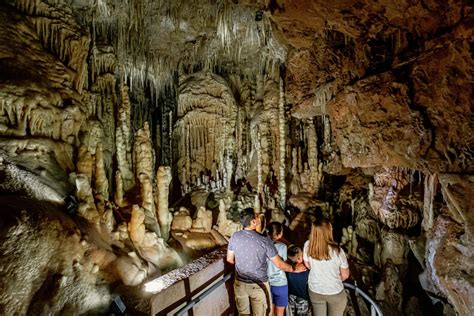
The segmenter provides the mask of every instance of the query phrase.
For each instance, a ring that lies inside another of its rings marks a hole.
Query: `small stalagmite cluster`
[[[229,0],[124,1],[8,0],[0,4],[0,289],[0,314],[105,314],[114,295],[120,294],[140,312],[149,313],[146,304],[136,302],[136,293],[147,299],[141,291],[142,284],[226,244],[233,232],[240,230],[239,211],[252,206],[265,220],[285,223],[285,238],[300,246],[308,237],[313,219],[323,216],[331,220],[336,238],[350,258],[352,278],[378,302],[386,315],[442,314],[472,315],[474,303],[474,213],[472,199],[474,195],[474,141],[472,103],[474,9],[467,0],[417,2],[363,1],[329,3],[325,1],[263,1]]]

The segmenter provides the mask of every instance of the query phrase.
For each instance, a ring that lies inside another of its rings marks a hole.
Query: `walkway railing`
[[[232,277],[233,273],[229,273],[225,275],[221,278],[221,279],[205,290],[200,294],[175,313],[175,316],[179,316],[184,315],[187,311],[191,309],[197,304],[227,281]]]
[[[190,301],[183,307],[174,314],[177,316],[181,316],[191,309],[197,304],[231,278],[233,273],[228,273],[219,280],[196,297]],[[345,289],[354,291],[355,295],[360,295],[370,306],[371,316],[383,316],[383,313],[379,305],[365,292],[361,289],[355,285],[345,282],[343,282]],[[357,302],[353,302],[353,305],[357,304]]]
[[[367,302],[370,304],[370,308],[371,316],[383,316],[383,315],[382,311],[379,305],[366,293],[361,289],[355,285],[345,282],[343,283],[346,289],[352,290],[354,291],[356,295],[360,295]],[[357,302],[353,302],[353,304],[356,303]]]

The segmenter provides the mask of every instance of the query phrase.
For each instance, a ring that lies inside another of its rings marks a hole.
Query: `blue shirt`
[[[288,293],[297,296],[301,298],[309,301],[308,288],[308,284],[309,270],[306,271],[298,273],[287,273],[288,285]]]
[[[285,272],[276,267],[269,259],[268,262],[268,272],[269,282],[271,286],[282,286],[287,285],[287,279],[285,273]],[[283,262],[287,260],[287,246],[284,244],[280,242],[275,242],[274,245],[278,252],[278,255],[282,258]]]
[[[233,251],[235,255],[235,262],[236,278],[241,281],[246,282],[268,282],[267,269],[267,258],[271,258],[278,255],[277,251],[271,239],[258,233],[253,230],[241,230],[232,235],[229,241],[228,250]]]

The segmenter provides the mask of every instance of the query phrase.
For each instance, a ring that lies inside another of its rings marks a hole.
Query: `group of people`
[[[241,211],[240,218],[243,230],[234,233],[230,238],[227,254],[227,261],[235,266],[234,292],[237,309],[240,315],[270,315],[283,316],[287,309],[290,315],[309,315],[310,305],[312,310],[312,315],[321,316],[327,315],[334,316],[343,315],[347,302],[347,297],[342,282],[349,277],[349,269],[346,255],[333,239],[331,223],[324,219],[317,219],[312,225],[310,236],[302,248],[296,245],[287,246],[283,237],[283,227],[281,223],[275,222],[270,223],[267,228],[267,234],[260,233],[259,228],[263,226],[262,217],[255,213],[251,207]]]

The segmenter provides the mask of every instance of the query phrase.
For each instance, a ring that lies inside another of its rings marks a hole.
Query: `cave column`
[[[307,137],[308,147],[308,165],[310,173],[309,177],[310,179],[310,186],[309,190],[311,194],[317,194],[319,191],[320,185],[322,178],[322,163],[320,164],[318,160],[318,156],[317,137],[316,130],[313,119],[310,119],[308,123]]]
[[[280,198],[280,205],[283,210],[286,205],[286,181],[285,177],[286,173],[286,131],[285,108],[284,86],[284,82],[282,78],[280,78],[279,87],[279,101],[278,110],[279,132],[279,173],[278,186]]]
[[[123,82],[121,85],[121,96],[122,100],[118,112],[118,122],[116,132],[116,138],[117,160],[118,168],[120,171],[123,182],[124,191],[127,191],[134,186],[134,179],[131,167],[131,156],[130,158],[131,147],[129,143],[130,135],[130,127],[131,123],[130,118],[131,117],[130,110],[130,102],[128,94],[128,88]]]

